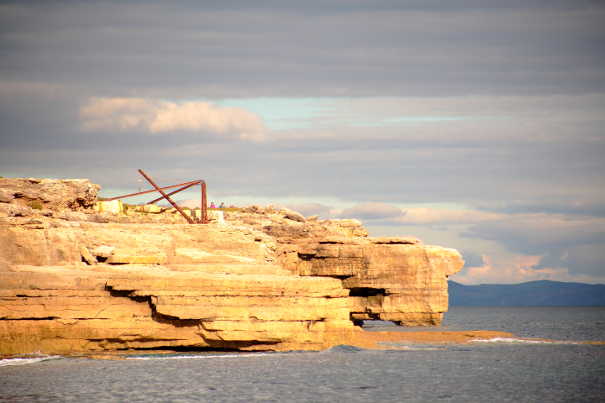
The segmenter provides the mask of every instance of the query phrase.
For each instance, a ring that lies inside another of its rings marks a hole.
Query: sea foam
[[[489,339],[479,339],[471,340],[471,342],[480,343],[503,343],[526,344],[579,344],[578,342],[570,341],[545,340],[526,339],[514,338],[496,337]]]
[[[274,356],[280,353],[251,353],[249,354],[221,354],[209,355],[195,354],[173,355],[150,355],[134,356],[126,357],[126,359],[131,360],[168,360],[191,359],[212,359],[235,358],[244,358],[264,356]]]
[[[63,358],[62,356],[40,356],[42,357],[20,358],[14,358],[0,359],[0,366],[6,366],[21,365],[32,364],[44,361]]]

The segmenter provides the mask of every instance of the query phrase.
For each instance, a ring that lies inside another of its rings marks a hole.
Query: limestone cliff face
[[[458,271],[464,262],[455,250],[429,246],[411,238],[371,238],[356,220],[309,220],[294,212],[271,208],[251,207],[228,213],[206,225],[188,225],[183,218],[166,209],[133,209],[114,214],[91,208],[99,187],[81,179],[74,182],[29,179],[0,181],[0,355],[38,352],[66,354],[135,349],[222,349],[261,350],[320,349],[344,342],[351,334],[362,331],[356,324],[367,319],[389,320],[404,325],[438,325],[447,309],[447,276]]]
[[[351,302],[351,317],[355,322],[374,319],[390,321],[409,326],[439,325],[448,306],[447,276],[458,271],[463,264],[460,254],[455,250],[432,246],[424,246],[418,240],[401,238],[379,238],[355,243],[347,240],[331,243],[320,240],[318,244],[305,245],[296,265],[299,274],[303,275],[330,276],[343,279],[343,286],[350,290]]]

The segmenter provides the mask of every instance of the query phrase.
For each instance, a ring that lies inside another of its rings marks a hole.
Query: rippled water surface
[[[421,330],[433,330],[437,331],[446,330],[458,331],[463,330],[491,330],[509,332],[520,337],[544,338],[571,341],[605,341],[605,307],[451,307],[449,312],[445,316],[442,326],[431,328],[401,328],[387,322],[372,322],[367,325],[368,330],[410,331]]]
[[[260,401],[316,401],[320,402],[359,401],[452,401],[456,402],[517,401],[526,402],[549,401],[602,401],[605,394],[605,345],[572,344],[576,341],[604,339],[605,308],[453,308],[442,328],[449,330],[470,329],[508,330],[522,337],[541,337],[560,340],[561,344],[541,344],[509,342],[474,343],[466,345],[434,346],[409,346],[410,350],[374,351],[343,346],[322,352],[309,352],[241,354],[175,354],[166,356],[144,355],[121,361],[110,361],[52,357],[46,361],[22,363],[13,362],[0,367],[0,401],[230,401],[237,402]]]

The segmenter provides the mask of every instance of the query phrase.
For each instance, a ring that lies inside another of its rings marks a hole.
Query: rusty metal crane
[[[196,180],[168,186],[160,187],[156,184],[150,176],[145,173],[142,169],[138,169],[138,172],[152,185],[154,189],[128,194],[107,199],[107,201],[117,200],[125,198],[137,196],[154,192],[159,192],[162,196],[149,202],[148,204],[153,204],[160,200],[165,199],[184,217],[189,224],[208,224],[207,205],[207,195],[206,184],[204,180]],[[202,217],[198,218],[191,217],[184,212],[170,197],[170,196],[199,184],[201,189],[200,209]],[[163,190],[172,189],[174,188],[179,188],[166,194]]]

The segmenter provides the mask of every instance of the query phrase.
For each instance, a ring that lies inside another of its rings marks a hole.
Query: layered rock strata
[[[310,244],[303,244],[296,252],[299,259],[292,265],[300,275],[327,276],[343,279],[343,286],[350,291],[351,308],[351,318],[357,323],[366,320],[377,320],[392,321],[400,325],[413,326],[439,325],[448,307],[447,277],[458,271],[463,263],[459,253],[452,249],[422,245],[419,240],[402,238],[382,238],[356,242],[347,239],[337,240],[315,240]]]
[[[218,349],[263,350],[321,349],[344,342],[362,331],[356,324],[368,319],[383,319],[406,325],[438,324],[447,308],[447,276],[459,270],[464,262],[455,250],[425,245],[413,238],[371,238],[356,220],[318,220],[285,209],[252,207],[216,214],[208,225],[190,225],[169,209],[120,208],[113,213],[94,203],[98,187],[85,180],[61,181],[30,179],[0,179],[0,354],[46,353],[67,354],[139,349]]]

